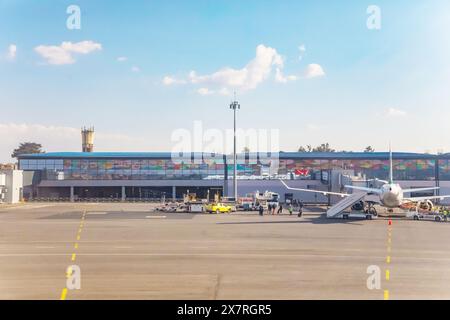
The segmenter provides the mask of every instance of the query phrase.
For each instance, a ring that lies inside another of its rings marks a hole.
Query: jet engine
[[[418,208],[423,210],[430,211],[433,209],[434,205],[432,201],[431,200],[427,200],[427,201],[420,202],[417,204]]]

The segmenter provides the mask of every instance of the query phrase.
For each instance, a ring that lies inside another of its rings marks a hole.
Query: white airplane
[[[412,197],[405,197],[405,193],[406,193],[436,190],[440,187],[431,187],[411,189],[404,189],[398,184],[394,183],[393,176],[393,162],[392,153],[390,149],[390,164],[389,181],[374,179],[384,183],[380,188],[374,188],[362,187],[346,185],[344,188],[362,191],[368,194],[378,195],[380,204],[388,209],[397,208],[406,205],[416,203],[420,205],[420,203],[427,202],[438,199],[450,198],[450,195],[436,196]],[[352,195],[347,193],[340,193],[298,188],[289,187],[281,178],[280,180],[287,189],[306,192],[319,193],[325,195],[334,195],[344,197]]]

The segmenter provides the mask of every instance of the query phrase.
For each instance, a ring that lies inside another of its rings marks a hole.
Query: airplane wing
[[[347,188],[357,190],[364,191],[368,193],[382,194],[380,189],[364,187],[354,186],[346,185],[345,188]]]
[[[425,187],[425,188],[409,189],[405,189],[404,188],[403,193],[418,192],[425,191],[437,190],[441,188],[439,187]]]
[[[420,197],[404,198],[404,200],[413,202],[417,202],[431,200],[442,200],[446,198],[450,198],[450,195],[445,195],[441,196],[428,196]]]
[[[330,192],[326,191],[314,190],[310,189],[294,188],[288,186],[284,181],[280,179],[281,182],[287,189],[292,190],[306,192],[323,194],[324,195],[334,195],[342,197],[346,197],[351,195],[350,194],[342,193]]]

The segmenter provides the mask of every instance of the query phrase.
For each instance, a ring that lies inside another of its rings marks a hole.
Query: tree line
[[[328,153],[336,152],[336,150],[331,147],[329,143],[323,143],[316,147],[312,147],[311,145],[301,146],[299,147],[298,152],[310,152],[325,153],[330,152]],[[367,146],[364,150],[364,152],[375,152],[375,149],[371,146]],[[343,150],[339,152],[348,152],[344,150]]]
[[[30,154],[43,153],[45,152],[42,148],[41,144],[33,142],[23,142],[17,147],[19,148],[14,149],[11,155],[12,158],[16,158],[21,155],[26,154]],[[329,143],[323,143],[318,146],[314,147],[310,146],[312,145],[301,146],[298,148],[298,152],[313,152],[320,153],[333,152],[337,151],[331,147]],[[375,152],[374,148],[368,145],[364,150],[364,152]],[[242,151],[247,153],[251,150],[247,147],[246,147]]]

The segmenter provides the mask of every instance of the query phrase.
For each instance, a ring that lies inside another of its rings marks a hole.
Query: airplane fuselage
[[[381,187],[380,200],[383,205],[389,208],[394,208],[398,207],[403,204],[403,200],[404,196],[403,195],[403,191],[400,185],[398,184],[391,183],[389,184],[385,184]]]

